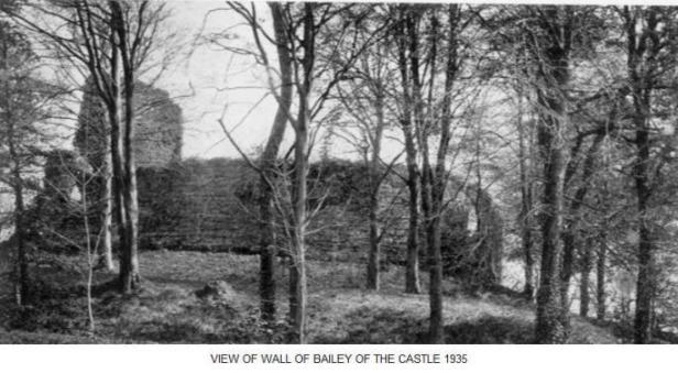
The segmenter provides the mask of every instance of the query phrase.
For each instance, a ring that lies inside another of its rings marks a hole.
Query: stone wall
[[[140,214],[140,231],[142,241],[152,247],[179,248],[217,250],[229,250],[254,247],[257,236],[255,215],[235,196],[237,186],[255,177],[254,172],[243,162],[226,159],[197,160],[190,159],[182,162],[176,162],[165,168],[143,168],[138,171],[138,179]]]
[[[199,250],[204,251],[234,251],[252,254],[258,253],[258,228],[256,198],[258,175],[243,160],[221,159],[190,159],[183,161],[174,161],[163,167],[140,167],[137,172],[140,213],[140,231],[141,249]],[[364,166],[346,161],[332,161],[309,166],[309,206],[313,216],[307,230],[308,257],[313,260],[344,261],[366,261],[369,248],[369,226],[367,204],[369,193],[367,171]],[[448,197],[453,199],[443,216],[443,252],[446,274],[467,279],[470,283],[496,283],[500,277],[503,236],[501,219],[488,193],[461,186],[452,180]],[[56,231],[78,241],[83,239],[82,212],[77,210],[77,201],[63,198],[70,189],[76,188],[76,181],[67,177],[77,174],[69,164],[80,164],[75,156],[60,153],[46,169],[48,184],[54,187],[52,192],[44,191],[32,211],[36,227],[40,227],[41,237],[52,237],[44,232]],[[385,231],[381,244],[385,263],[404,264],[408,223],[407,193],[404,182],[394,174],[385,179],[380,192],[380,225]],[[279,248],[286,249],[282,221],[278,215]],[[476,213],[477,230],[469,230],[470,213]],[[426,263],[425,239],[420,237],[422,264]]]
[[[146,247],[155,248],[211,250],[235,250],[256,254],[258,234],[256,207],[257,175],[242,160],[213,159],[209,160],[188,160],[163,169],[139,169],[139,191],[141,211],[141,234]],[[307,230],[308,255],[310,259],[347,261],[366,260],[369,248],[369,226],[367,204],[369,190],[367,172],[364,166],[346,161],[333,161],[309,166],[309,202],[313,215]],[[473,186],[466,188],[454,180],[450,184],[448,197],[453,199],[443,217],[443,254],[445,262],[445,273],[480,285],[496,283],[501,277],[501,261],[503,250],[503,222],[488,193]],[[380,192],[380,225],[386,229],[381,243],[384,261],[388,263],[403,264],[405,260],[408,223],[407,194],[404,183],[398,176],[392,175],[385,179]],[[420,240],[423,266],[427,262],[424,236]],[[476,214],[474,227],[469,227],[470,214]],[[285,249],[285,240],[280,240],[279,247]],[[322,208],[316,209],[322,198]],[[282,229],[278,235],[284,237]]]

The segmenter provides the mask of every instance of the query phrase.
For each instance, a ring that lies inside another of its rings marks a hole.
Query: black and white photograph
[[[68,344],[319,345],[678,344],[678,5],[413,2],[278,2],[123,0],[0,0],[0,345]],[[398,355],[395,362],[467,364],[466,353],[436,356]],[[361,355],[338,354],[321,363],[351,363]],[[212,363],[223,363],[224,355],[212,355]]]

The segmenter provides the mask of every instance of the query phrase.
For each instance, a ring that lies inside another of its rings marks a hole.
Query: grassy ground
[[[284,319],[287,309],[283,285],[279,289],[279,321],[270,327],[259,322],[257,289],[258,257],[219,253],[154,251],[143,253],[140,259],[144,288],[137,294],[123,298],[106,284],[115,278],[109,274],[96,274],[94,291],[95,332],[88,331],[84,277],[76,265],[57,270],[42,269],[44,280],[37,285],[35,306],[20,310],[12,309],[8,298],[4,298],[1,310],[10,310],[0,316],[0,343],[284,343],[286,324]],[[383,273],[381,291],[368,291],[363,287],[364,270],[361,264],[341,262],[309,262],[309,339],[311,343],[422,343],[427,329],[428,295],[402,294],[403,270],[399,267],[392,267]],[[489,293],[466,295],[449,281],[445,286],[445,305],[446,343],[531,343],[534,307],[512,296]],[[617,339],[608,328],[595,326],[573,315],[571,343],[616,343]],[[211,296],[198,296],[208,283],[219,292]],[[277,273],[279,284],[287,283],[286,273]]]

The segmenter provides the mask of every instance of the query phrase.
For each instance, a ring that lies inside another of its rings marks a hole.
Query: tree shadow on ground
[[[345,315],[344,320],[336,329],[328,333],[316,337],[313,343],[328,344],[406,344],[419,343],[417,335],[422,329],[423,320],[412,315],[407,312],[385,308],[374,308],[362,306]]]
[[[346,315],[344,324],[331,333],[316,337],[314,343],[333,344],[420,344],[427,343],[428,323],[426,318],[418,317],[410,313],[386,308],[376,309],[371,309],[367,307],[361,307]],[[445,326],[445,343],[452,344],[525,344],[533,342],[533,327],[530,322],[514,318],[485,315],[474,319],[452,324]]]
[[[517,318],[490,316],[489,315],[455,324],[445,326],[445,342],[451,344],[529,344],[534,342],[534,336],[532,323]]]

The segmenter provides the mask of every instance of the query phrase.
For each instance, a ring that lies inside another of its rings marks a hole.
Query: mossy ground
[[[286,339],[286,273],[278,271],[278,321],[265,326],[258,318],[258,257],[223,253],[161,251],[143,252],[140,259],[143,287],[134,295],[122,297],[109,285],[115,278],[114,274],[96,273],[93,304],[95,321],[94,333],[89,331],[83,273],[72,265],[69,270],[42,269],[38,272],[33,305],[22,309],[12,308],[9,296],[2,299],[3,314],[0,318],[0,343],[284,343]],[[425,343],[429,297],[425,294],[403,294],[403,267],[392,266],[382,274],[382,288],[378,291],[364,289],[364,266],[357,262],[309,262],[308,330],[310,343]],[[444,288],[445,297],[444,312],[447,343],[532,343],[534,306],[518,298],[493,292],[467,294],[448,279]],[[571,343],[616,343],[618,339],[609,327],[596,326],[573,315]],[[229,284],[227,296],[215,298],[199,298],[195,292],[214,280]],[[421,288],[426,289],[425,278]]]

